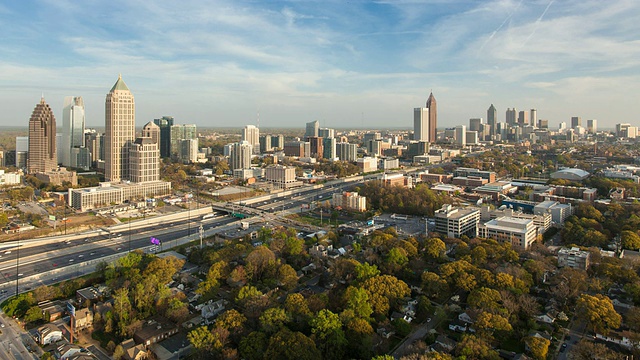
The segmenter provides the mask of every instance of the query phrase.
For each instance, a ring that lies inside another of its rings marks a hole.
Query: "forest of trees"
[[[414,189],[398,186],[388,186],[376,181],[367,181],[356,190],[359,194],[366,197],[370,209],[402,214],[425,216],[433,216],[434,212],[442,207],[443,204],[452,202],[451,197],[446,194],[435,192],[429,189],[428,184],[418,184]]]

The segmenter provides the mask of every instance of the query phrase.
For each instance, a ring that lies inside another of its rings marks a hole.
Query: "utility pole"
[[[18,295],[19,287],[19,267],[20,247],[20,239],[21,235],[19,232],[18,241],[17,253],[16,262],[16,290],[15,294],[17,298]]]
[[[200,249],[204,248],[203,247],[203,239],[204,231],[203,226],[201,223],[199,227],[200,243]]]

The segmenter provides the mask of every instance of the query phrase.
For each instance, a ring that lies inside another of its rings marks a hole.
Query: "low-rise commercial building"
[[[558,266],[561,267],[570,267],[570,268],[586,270],[588,269],[590,262],[590,252],[581,250],[575,246],[571,248],[563,248],[559,250],[558,255]]]
[[[150,198],[156,196],[162,196],[170,194],[171,190],[171,183],[162,181],[152,181],[154,182],[136,183],[123,182],[114,184],[107,182],[102,183],[97,187],[77,189],[68,189],[68,205],[81,211],[85,211],[122,203],[126,200],[141,198]]]
[[[479,225],[478,228],[479,236],[481,237],[494,239],[502,243],[510,243],[514,248],[518,248],[522,250],[528,250],[532,244],[536,241],[538,233],[538,229],[534,224],[533,220],[529,219],[520,219],[511,217],[503,216]]]
[[[471,238],[476,237],[477,235],[478,224],[480,220],[480,213],[479,209],[470,207],[466,208],[455,208],[450,205],[445,205],[440,210],[435,211],[435,231],[442,234],[445,234],[449,237],[458,238],[465,235]]]
[[[355,192],[343,192],[342,194],[338,194],[334,193],[332,199],[332,203],[334,207],[340,207],[344,209],[349,210],[362,211],[360,212],[366,211],[366,197],[362,196]]]

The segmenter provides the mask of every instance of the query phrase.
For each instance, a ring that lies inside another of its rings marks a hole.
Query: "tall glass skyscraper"
[[[64,98],[63,115],[63,120],[62,139],[60,148],[61,152],[61,161],[64,166],[76,166],[77,162],[71,159],[71,149],[85,147],[85,138],[84,134],[85,128],[85,109],[82,97],[78,96],[68,96]]]

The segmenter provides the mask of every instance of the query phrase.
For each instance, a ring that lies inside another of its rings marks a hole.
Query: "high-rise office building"
[[[538,122],[537,111],[537,109],[530,109],[530,112],[529,125],[537,126]]]
[[[431,143],[435,143],[437,139],[437,105],[436,100],[432,92],[431,92],[426,102],[426,107],[429,111],[428,112],[428,139],[425,139]]]
[[[593,134],[597,133],[597,120],[595,119],[591,119],[587,120],[587,131],[592,134]]]
[[[510,109],[512,108],[507,108],[506,113],[506,121],[507,125],[511,126],[515,126],[516,125],[517,117],[517,110],[516,108]]]
[[[319,136],[319,123],[318,120],[306,123],[305,139],[308,137],[315,137]]]
[[[101,133],[95,131],[95,129],[88,129],[85,133],[85,146],[88,148],[91,155],[91,161],[94,166],[97,161],[104,159],[104,135]]]
[[[186,139],[182,140],[181,144],[180,159],[181,162],[186,164],[189,163],[195,163],[197,160],[198,150],[198,146],[199,142],[197,138],[195,139]]]
[[[460,146],[464,147],[466,144],[466,126],[462,125],[461,125],[454,127],[455,131],[455,143]]]
[[[330,128],[320,128],[318,131],[318,136],[324,138],[334,138],[335,136],[335,130]]]
[[[336,154],[340,161],[344,161],[355,162],[357,159],[357,155],[358,145],[342,142],[336,144]]]
[[[483,118],[472,118],[470,119],[469,120],[469,131],[474,131],[478,132],[482,131]]]
[[[571,127],[572,129],[576,129],[577,127],[582,126],[582,124],[581,117],[571,117]]]
[[[120,75],[106,97],[105,106],[105,180],[115,182],[129,179],[129,149],[135,138],[135,102],[134,97]]]
[[[488,135],[495,135],[496,131],[496,125],[498,121],[497,116],[497,110],[493,104],[491,104],[487,111],[487,123],[490,127],[490,134]]]
[[[260,152],[263,153],[269,152],[273,150],[273,148],[271,144],[271,139],[272,139],[271,135],[261,135],[259,139],[260,145]]]
[[[528,112],[523,110],[518,113],[518,124],[520,127],[524,127],[528,125],[529,125],[529,114]]]
[[[285,139],[283,135],[272,135],[271,138],[271,144],[272,148],[276,149],[280,149],[280,150],[284,149],[285,141]]]
[[[160,146],[161,129],[158,125],[153,122],[149,122],[143,126],[142,131],[142,137],[152,138],[150,139],[159,146]]]
[[[193,139],[193,140],[197,139],[197,129],[195,124],[182,124],[180,125],[172,125],[171,128],[171,141],[170,139],[171,147],[170,151],[172,159],[178,160],[182,158],[181,149],[182,151],[182,141],[185,140]]]
[[[414,108],[414,131],[413,140],[420,141],[428,141],[429,137],[429,109],[425,107],[426,108]]]
[[[158,144],[151,137],[141,137],[136,139],[130,146],[129,152],[130,168],[129,180],[135,183],[139,183],[155,181],[159,181],[159,155]]]
[[[251,165],[252,145],[246,141],[242,141],[237,143],[233,143],[230,149],[229,162],[229,166],[232,171],[238,169],[250,169]]]
[[[42,97],[40,101],[35,107],[29,121],[29,133],[27,163],[27,172],[30,173],[48,172],[57,168],[56,137],[56,121],[52,110]]]
[[[319,137],[315,136],[317,137],[308,137],[307,140],[309,142],[310,150],[310,155],[308,156],[318,159],[322,159],[323,157],[324,152],[323,145],[323,138]]]
[[[171,128],[174,124],[174,118],[170,116],[164,116],[159,119],[154,119],[154,123],[160,127],[160,140],[159,144],[160,152],[160,156],[163,158],[167,158],[171,157]]]
[[[253,151],[257,155],[260,151],[260,141],[259,128],[253,125],[247,125],[243,128],[242,137],[242,141],[246,141],[252,145]]]
[[[85,138],[84,134],[85,126],[85,109],[82,97],[77,96],[68,96],[64,98],[63,113],[63,123],[61,145],[58,149],[61,156],[61,161],[64,166],[71,166],[76,167],[78,162],[77,159],[71,159],[71,148],[81,148],[85,146]]]
[[[331,160],[337,158],[336,147],[336,139],[333,137],[329,137],[327,138],[323,138],[323,158]]]

